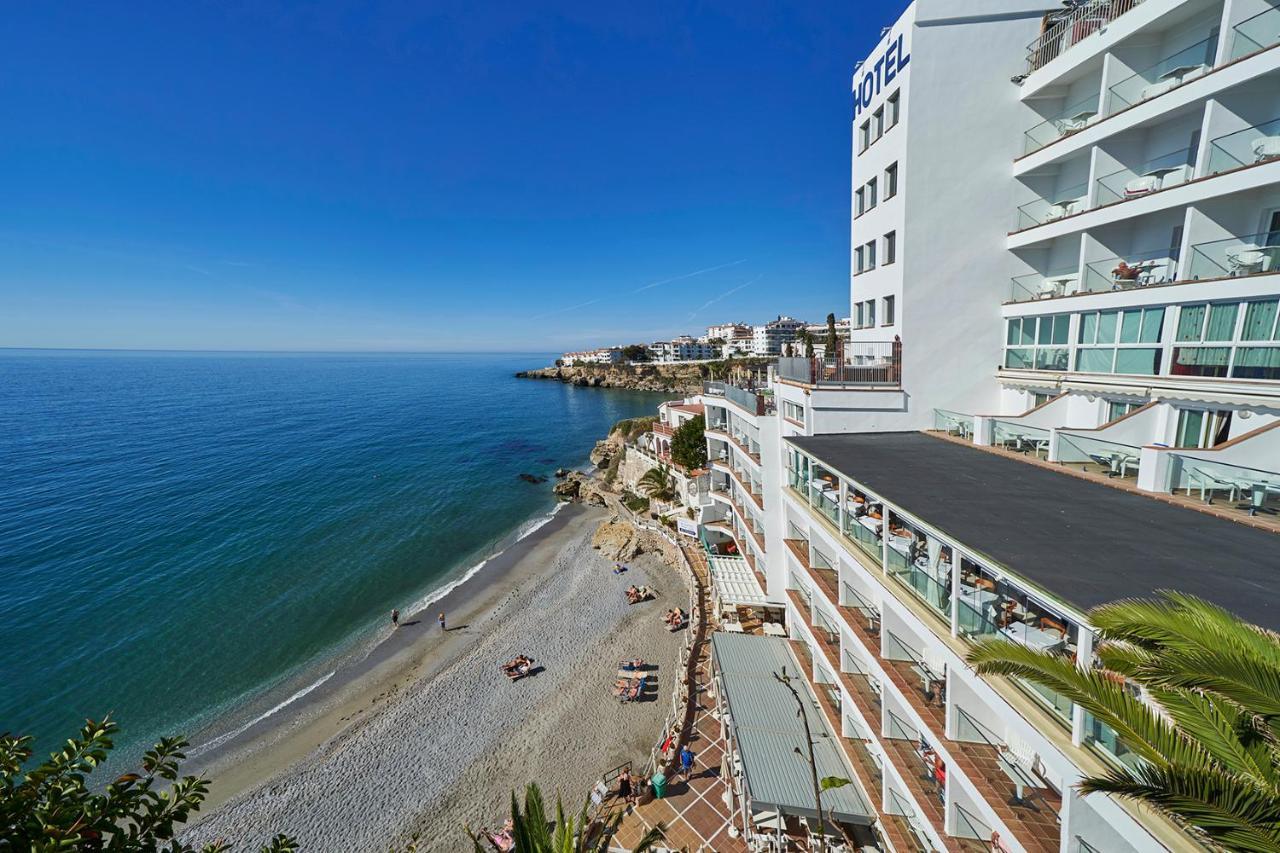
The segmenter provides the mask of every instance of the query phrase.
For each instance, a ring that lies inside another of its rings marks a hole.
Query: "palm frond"
[[[1153,689],[1150,694],[1166,712],[1181,731],[1204,747],[1217,763],[1227,771],[1250,777],[1259,785],[1272,786],[1276,756],[1268,749],[1260,751],[1250,749],[1249,743],[1256,739],[1252,716],[1231,703],[1217,702],[1206,694],[1183,690]]]
[[[1174,762],[1197,768],[1212,765],[1212,758],[1204,748],[1180,733],[1152,708],[1137,699],[1102,671],[1081,669],[1068,659],[1056,654],[1038,651],[1009,641],[992,639],[980,642],[969,652],[968,661],[979,673],[1020,677],[1045,686],[1085,708],[1099,720],[1112,728],[1128,747],[1147,761],[1160,764]]]

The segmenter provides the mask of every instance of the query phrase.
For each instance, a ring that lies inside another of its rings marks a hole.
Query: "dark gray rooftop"
[[[1258,625],[1280,630],[1280,535],[922,433],[867,433],[787,438],[791,444],[940,531],[1081,610],[1124,597],[1148,597],[1157,589],[1173,589],[1203,597]]]

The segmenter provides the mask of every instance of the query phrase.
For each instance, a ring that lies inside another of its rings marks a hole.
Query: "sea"
[[[186,735],[193,758],[256,719],[277,712],[325,680],[344,659],[366,653],[394,607],[411,613],[470,576],[484,561],[549,519],[556,508],[550,481],[535,486],[518,475],[550,477],[558,467],[587,467],[590,448],[617,420],[651,413],[662,396],[513,378],[515,371],[548,365],[552,354],[231,354],[0,350],[0,731],[33,735],[38,756],[58,747],[86,721],[108,715],[120,725],[113,762],[132,761],[161,736]]]

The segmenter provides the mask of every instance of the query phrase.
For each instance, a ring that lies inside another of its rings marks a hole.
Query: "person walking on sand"
[[[398,609],[393,608],[391,611],[391,622],[394,628],[399,628],[399,618],[400,614]]]
[[[442,633],[448,630],[446,626],[446,618],[444,612],[440,612],[438,620]]]
[[[687,744],[681,749],[679,754],[680,770],[683,774],[687,783],[690,777],[695,758],[695,754],[690,750]]]

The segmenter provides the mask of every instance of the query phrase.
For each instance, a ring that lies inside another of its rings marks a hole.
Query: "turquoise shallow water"
[[[548,364],[548,355],[336,355],[64,353],[0,352],[0,730],[35,734],[41,750],[53,747],[87,717],[112,713],[123,727],[119,750],[129,756],[164,733],[207,737],[310,682],[369,640],[392,606],[408,609],[553,508],[549,486],[521,483],[520,472],[548,475],[558,466],[583,465],[591,445],[618,419],[653,412],[656,395],[574,387],[512,378],[513,371]]]

